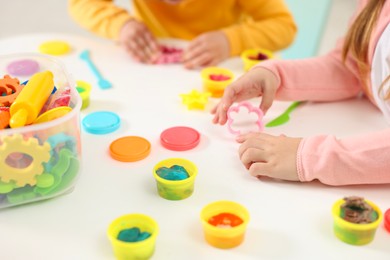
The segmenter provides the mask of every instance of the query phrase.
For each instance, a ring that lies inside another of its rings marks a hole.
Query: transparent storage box
[[[69,106],[73,109],[61,117],[42,123],[29,125],[22,127],[0,129],[0,209],[55,197],[72,191],[80,171],[81,159],[80,125],[79,116],[82,103],[74,83],[62,64],[53,57],[36,54],[16,54],[14,55],[0,56],[0,79],[6,75],[18,79],[21,84],[29,80],[32,75],[20,75],[32,68],[16,68],[17,75],[11,75],[15,70],[10,70],[10,65],[26,60],[39,66],[38,72],[49,71],[53,74],[54,84],[57,91],[65,88],[70,89],[70,101]],[[0,95],[5,97],[4,87],[0,85]]]

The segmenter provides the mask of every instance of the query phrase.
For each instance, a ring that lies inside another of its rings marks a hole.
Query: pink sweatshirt
[[[383,183],[390,183],[390,129],[360,136],[347,138],[340,140],[328,135],[317,136],[304,138],[299,147],[297,154],[297,167],[299,179],[304,182],[311,181],[317,179],[323,183],[330,185],[368,184]],[[343,43],[339,42],[334,50],[326,55],[314,58],[298,60],[271,60],[258,65],[273,72],[280,82],[276,98],[282,100],[335,101],[355,97],[363,91],[374,102],[371,85],[368,90],[364,90],[359,78],[356,64],[349,56],[347,60],[348,69],[342,62],[341,53]],[[369,62],[372,62],[376,47],[379,40],[390,21],[390,1],[386,1],[370,42],[369,55]],[[359,5],[358,12],[367,4],[368,0],[361,0]],[[368,80],[368,85],[372,81]]]

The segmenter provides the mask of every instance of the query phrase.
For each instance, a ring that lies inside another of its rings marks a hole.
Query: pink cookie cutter
[[[262,111],[262,110],[257,107],[251,106],[253,105],[248,102],[242,102],[235,106],[232,106],[228,109],[227,114],[228,119],[227,121],[227,125],[229,132],[236,135],[240,135],[242,131],[238,130],[233,130],[232,125],[234,121],[230,114],[233,112],[238,113],[241,107],[243,107],[247,108],[248,112],[249,113],[253,113],[257,114],[258,119],[255,122],[258,127],[259,131],[263,131],[264,127],[264,125],[262,121],[262,119],[264,115]]]

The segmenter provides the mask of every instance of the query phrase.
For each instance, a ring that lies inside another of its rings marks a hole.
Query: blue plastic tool
[[[89,50],[85,50],[81,52],[80,57],[80,58],[86,62],[93,73],[97,78],[98,80],[98,84],[101,89],[107,89],[112,87],[112,84],[108,80],[103,77],[95,65],[91,60]]]

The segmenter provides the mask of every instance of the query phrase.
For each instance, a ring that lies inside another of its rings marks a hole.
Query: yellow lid
[[[63,41],[49,41],[42,43],[39,47],[39,52],[46,54],[53,55],[63,55],[68,53],[71,49],[70,45],[67,42]]]

